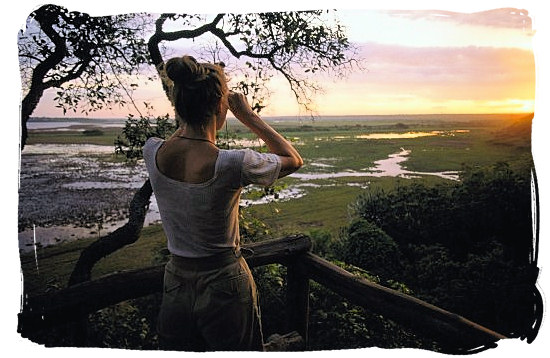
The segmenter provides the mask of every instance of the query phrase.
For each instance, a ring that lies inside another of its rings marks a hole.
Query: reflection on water
[[[424,175],[429,175],[451,180],[458,180],[459,176],[457,171],[431,172],[419,172],[407,170],[400,165],[407,160],[411,151],[401,148],[400,152],[389,155],[387,159],[379,160],[374,162],[375,166],[367,169],[372,172],[372,176],[379,177],[385,176],[409,178],[418,177]]]
[[[270,203],[276,200],[277,202],[287,201],[293,199],[297,199],[302,197],[306,194],[304,190],[297,187],[290,187],[280,190],[276,195],[267,195],[257,199],[241,199],[240,205],[245,207],[253,205],[258,205]]]
[[[355,136],[347,135],[319,136],[314,137],[314,141],[340,141],[354,139],[366,139],[370,140],[387,139],[411,139],[430,136],[454,136],[459,133],[468,133],[469,130],[460,130],[451,130],[443,131],[439,130],[419,132],[420,131],[398,132],[389,132],[373,133],[354,135]]]
[[[314,137],[314,141],[340,141],[353,138],[350,136],[346,136],[337,135],[333,136],[330,136]]]
[[[326,173],[304,173],[298,172],[292,174],[289,176],[303,180],[311,180],[326,179],[348,177],[394,177],[411,178],[426,175],[435,176],[450,180],[459,180],[458,171],[432,172],[418,172],[406,170],[401,164],[407,160],[411,151],[401,148],[401,151],[396,153],[391,154],[385,159],[379,160],[374,162],[374,167],[366,168],[365,171],[354,171],[350,170],[338,172]]]
[[[89,154],[101,154],[114,153],[115,151],[113,146],[100,145],[84,144],[36,144],[32,145],[26,145],[22,153],[23,155],[30,154],[44,154],[66,155]]]
[[[441,131],[419,132],[392,133],[373,133],[354,136],[359,139],[406,139],[423,137],[430,136],[454,136],[455,133],[468,133],[470,130],[453,130],[449,131]]]
[[[360,135],[358,135],[354,138],[361,139],[403,139],[416,138],[428,136],[435,136],[439,134],[435,131],[430,132],[417,132],[395,133],[375,133]]]
[[[55,131],[84,131],[86,127],[90,129],[97,128],[122,128],[125,124],[126,119],[118,119],[114,118],[106,119],[76,118],[69,120],[42,119],[32,118],[27,123],[28,130]]]
[[[313,162],[311,163],[309,163],[309,165],[322,168],[330,168],[335,166],[333,165],[323,163]]]
[[[303,173],[299,172],[291,174],[290,177],[297,178],[303,180],[309,180],[328,179],[346,177],[362,177],[373,176],[372,173],[365,172],[361,172],[349,170],[349,171],[338,172],[328,173]]]

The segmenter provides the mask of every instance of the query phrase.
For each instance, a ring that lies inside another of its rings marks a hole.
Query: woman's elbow
[[[297,154],[297,155],[292,156],[291,159],[290,167],[289,169],[293,171],[291,172],[294,172],[300,169],[303,165],[303,160],[301,156]]]
[[[302,167],[304,163],[302,157],[298,155],[296,159],[296,170],[298,170]]]
[[[291,157],[284,157],[281,164],[281,168],[280,177],[286,176],[295,172],[300,169],[303,165],[303,159],[299,156],[293,156]]]

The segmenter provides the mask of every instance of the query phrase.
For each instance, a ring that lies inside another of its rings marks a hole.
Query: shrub
[[[417,336],[410,330],[376,313],[351,303],[322,285],[312,282],[310,294],[309,340],[310,350],[348,349],[372,347],[389,348],[419,348],[437,351],[440,349],[432,340]],[[334,259],[333,263],[357,276],[375,283],[388,285],[405,294],[409,294],[410,290],[403,284],[392,281],[381,282],[380,278],[358,267]]]
[[[353,207],[357,216],[375,224],[387,233],[402,247],[409,244],[442,245],[450,249],[450,254],[455,258],[463,259],[470,253],[474,253],[492,239],[504,244],[505,253],[510,259],[524,263],[529,261],[532,248],[531,195],[530,178],[528,172],[512,171],[507,164],[500,163],[489,169],[472,170],[468,168],[462,175],[462,182],[432,186],[416,183],[409,185],[400,185],[393,191],[377,191],[367,192],[359,197]]]
[[[103,136],[104,134],[104,132],[102,130],[98,129],[91,129],[89,130],[84,130],[83,133],[84,136]]]
[[[473,320],[494,330],[512,337],[532,335],[537,318],[538,307],[536,281],[538,270],[533,259],[533,239],[531,215],[531,187],[529,171],[524,169],[512,170],[506,163],[499,163],[491,168],[474,170],[468,169],[461,176],[461,182],[431,186],[421,184],[401,185],[393,191],[370,192],[361,196],[354,205],[359,218],[351,224],[342,243],[341,251],[346,261],[404,283],[414,291],[416,297]],[[401,265],[395,265],[391,260],[398,257]]]
[[[142,158],[143,154],[142,150],[144,145],[148,138],[152,137],[167,138],[177,127],[174,121],[170,119],[168,115],[153,118],[149,116],[142,116],[139,118],[129,115],[122,130],[122,134],[115,139],[115,152],[118,154],[124,154],[128,160],[136,160]]]
[[[394,277],[396,272],[401,271],[401,261],[399,248],[395,241],[382,230],[371,222],[363,219],[357,219],[351,223],[343,239],[343,249],[341,253],[341,259],[347,263],[354,265],[386,278]]]

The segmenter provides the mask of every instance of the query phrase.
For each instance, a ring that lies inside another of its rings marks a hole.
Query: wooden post
[[[287,289],[288,325],[289,323],[288,331],[296,331],[302,336],[306,349],[308,345],[309,297],[309,279],[299,268],[295,263],[295,260],[299,260],[302,255],[292,259],[287,266]]]

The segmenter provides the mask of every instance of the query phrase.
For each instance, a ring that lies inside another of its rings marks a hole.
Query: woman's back
[[[235,247],[239,244],[238,221],[238,208],[241,189],[241,170],[244,154],[237,151],[228,151],[218,150],[213,162],[200,162],[212,155],[189,150],[186,156],[188,160],[172,166],[183,168],[179,170],[172,170],[164,174],[155,158],[163,160],[176,159],[170,157],[170,145],[164,155],[157,155],[158,151],[163,148],[165,142],[158,138],[150,138],[144,146],[144,157],[168,242],[168,247],[172,253],[184,257],[204,257]],[[199,168],[199,172],[190,172],[194,168]],[[191,160],[191,154],[196,156]]]
[[[211,142],[193,142],[191,146],[190,140],[178,137],[175,137],[165,142],[158,150],[156,157],[156,164],[159,171],[171,179],[183,182],[192,183],[202,183],[207,181],[214,176],[215,166],[218,155],[218,150]]]

